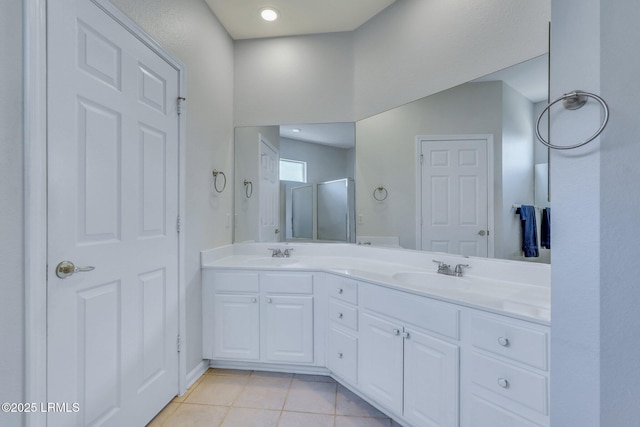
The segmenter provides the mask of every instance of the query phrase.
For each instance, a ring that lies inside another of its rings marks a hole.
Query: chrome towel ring
[[[555,99],[544,108],[538,117],[536,124],[536,135],[539,141],[546,146],[553,149],[565,150],[577,148],[586,144],[592,141],[601,134],[608,122],[609,118],[609,108],[605,101],[600,97],[592,93],[576,90],[574,90]],[[600,127],[598,129],[593,135],[584,141],[573,145],[561,146],[552,144],[543,138],[540,131],[540,123],[543,115],[555,104],[563,100],[563,106],[569,110],[575,110],[580,108],[585,105],[589,97],[594,99],[602,106],[604,113],[604,117]]]
[[[373,198],[378,201],[383,201],[387,199],[388,195],[388,191],[385,187],[381,186],[378,187],[373,190]]]
[[[222,193],[226,187],[227,181],[226,176],[222,171],[218,171],[214,169],[212,173],[212,174],[214,178],[214,188],[218,193]],[[217,180],[219,175],[222,175],[224,181],[223,182],[222,189],[218,189],[218,187]]]
[[[245,194],[247,198],[251,198],[253,191],[253,189],[252,182],[245,179],[244,181],[245,193]]]

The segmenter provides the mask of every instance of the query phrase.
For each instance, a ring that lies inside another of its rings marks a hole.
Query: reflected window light
[[[307,163],[303,161],[294,160],[288,159],[280,159],[279,179],[283,181],[289,181],[307,183]]]

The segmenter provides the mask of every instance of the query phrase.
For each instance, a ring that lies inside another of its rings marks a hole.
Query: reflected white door
[[[178,236],[176,226],[178,211],[178,123],[177,106],[179,71],[166,62],[102,9],[89,0],[64,0],[49,3],[48,14],[48,166],[47,398],[49,402],[78,403],[78,412],[48,414],[47,426],[144,426],[178,391]],[[94,271],[76,273],[64,279],[56,276],[56,264],[67,259],[77,266],[96,266]]]
[[[268,242],[279,241],[279,155],[279,151],[267,140],[264,137],[260,136],[259,148],[260,152],[259,171],[259,236],[261,242]]]
[[[488,257],[488,174],[487,139],[463,139],[453,138],[438,140],[425,139],[419,140],[421,157],[420,174],[420,206],[422,223],[420,237],[422,250],[442,252],[473,256]]]

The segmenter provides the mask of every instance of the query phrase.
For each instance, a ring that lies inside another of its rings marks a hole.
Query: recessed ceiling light
[[[301,132],[301,129],[297,128],[294,128],[293,127],[292,132],[297,133]]]
[[[263,20],[268,21],[274,21],[279,18],[277,17],[279,16],[278,11],[273,8],[267,7],[260,10],[260,15]]]

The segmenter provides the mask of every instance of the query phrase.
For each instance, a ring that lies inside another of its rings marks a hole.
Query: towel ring
[[[218,193],[222,193],[226,187],[227,181],[226,176],[222,171],[218,171],[214,169],[212,173],[212,174],[214,178],[214,188]],[[222,175],[223,179],[224,179],[222,187],[219,191],[217,181],[218,175]]]
[[[247,198],[251,198],[253,191],[253,189],[252,182],[245,179],[244,182],[245,190],[245,194]]]
[[[539,141],[544,145],[553,149],[565,150],[577,148],[586,144],[592,141],[601,134],[608,122],[609,116],[609,108],[605,101],[600,97],[592,93],[576,90],[574,90],[559,97],[551,102],[543,109],[538,118],[536,124],[536,135]],[[574,145],[562,146],[555,145],[544,139],[540,131],[540,124],[542,117],[552,106],[560,101],[563,101],[563,106],[569,110],[575,110],[580,108],[585,105],[589,97],[593,98],[602,106],[604,113],[604,118],[598,130],[590,137],[584,141]]]
[[[378,187],[373,190],[373,198],[378,201],[383,201],[387,199],[388,195],[388,191],[385,187],[381,186]],[[382,197],[378,197],[378,193],[380,193]]]

